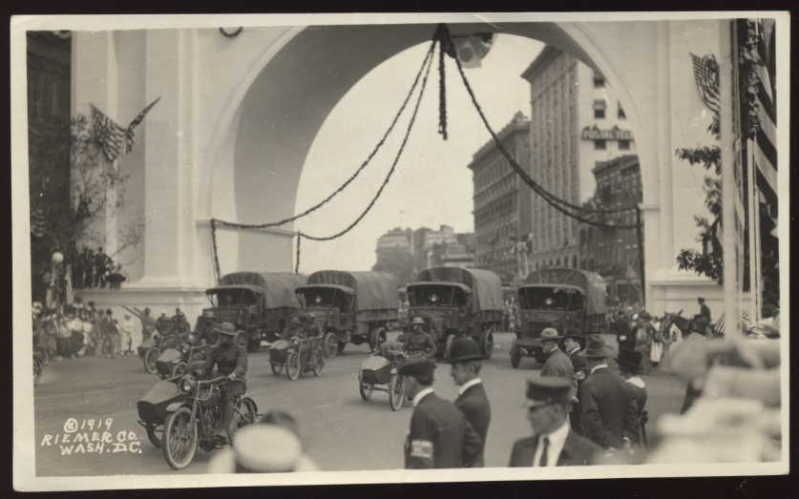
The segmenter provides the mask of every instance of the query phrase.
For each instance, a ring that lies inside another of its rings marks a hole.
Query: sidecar
[[[155,447],[160,449],[163,436],[163,427],[167,414],[166,408],[172,403],[183,400],[188,396],[185,393],[181,392],[175,383],[164,380],[159,380],[141,399],[137,401],[138,423],[144,427],[147,433],[148,438]]]

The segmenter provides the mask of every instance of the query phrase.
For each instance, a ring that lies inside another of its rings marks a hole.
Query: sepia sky
[[[301,271],[306,274],[320,269],[369,270],[375,262],[375,244],[381,234],[397,226],[438,228],[441,224],[450,224],[459,232],[473,231],[472,204],[473,187],[471,172],[467,167],[475,151],[490,139],[465,90],[453,61],[447,60],[447,82],[448,140],[444,142],[438,132],[438,61],[436,55],[414,128],[392,178],[374,207],[358,226],[341,238],[327,242],[302,241]],[[373,69],[346,94],[326,119],[309,152],[300,181],[295,211],[303,210],[324,198],[358,168],[385,131],[410,87],[428,47],[426,43],[405,50]],[[540,42],[510,35],[498,35],[480,68],[466,69],[467,76],[493,128],[499,132],[519,110],[529,117],[529,85],[520,75],[544,46]],[[371,200],[389,169],[405,131],[413,104],[412,100],[390,138],[357,180],[325,207],[296,223],[297,229],[315,236],[328,236],[348,226]]]

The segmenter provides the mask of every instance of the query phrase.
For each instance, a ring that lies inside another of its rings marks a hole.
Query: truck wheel
[[[511,365],[515,370],[519,367],[522,355],[520,349],[517,345],[513,345],[510,351],[510,359]]]

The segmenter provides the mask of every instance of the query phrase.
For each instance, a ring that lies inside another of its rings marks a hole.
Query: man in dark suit
[[[543,376],[555,376],[570,379],[574,379],[574,369],[572,363],[569,358],[559,347],[559,343],[562,339],[557,330],[553,328],[546,328],[541,331],[540,337],[542,344],[542,349],[545,359],[540,374]],[[574,387],[576,391],[576,383]]]
[[[581,386],[578,397],[580,405],[580,422],[584,435],[602,448],[619,450],[630,444],[639,427],[635,401],[622,378],[608,368],[607,359],[613,354],[600,335],[590,335],[582,354],[585,358],[589,372],[588,376]]]
[[[539,374],[527,382],[528,418],[534,435],[516,441],[512,450],[509,466],[514,467],[533,466],[537,467],[556,466],[572,466],[593,464],[594,460],[602,451],[600,447],[571,430],[567,420],[567,416],[571,403],[571,379],[551,376],[543,376]]]
[[[450,351],[451,375],[455,383],[459,388],[459,394],[454,404],[462,412],[466,419],[478,434],[482,441],[479,456],[473,465],[477,467],[483,466],[484,462],[483,456],[491,414],[490,404],[488,400],[484,386],[479,376],[482,365],[481,361],[483,357],[480,347],[471,337],[464,337],[453,340]]]
[[[565,352],[568,356],[572,364],[574,371],[574,376],[576,387],[574,402],[569,417],[572,428],[575,432],[580,433],[582,432],[580,425],[580,410],[579,403],[577,396],[580,387],[587,375],[587,371],[585,358],[580,353],[582,346],[579,339],[583,336],[573,335],[567,335],[564,339],[563,343]]]
[[[410,424],[410,430],[405,443],[405,468],[452,468],[473,466],[482,448],[482,440],[454,404],[437,396],[433,390],[433,372],[436,366],[434,361],[425,359],[408,362],[399,369],[399,374],[404,376],[405,395],[413,400],[414,409]]]

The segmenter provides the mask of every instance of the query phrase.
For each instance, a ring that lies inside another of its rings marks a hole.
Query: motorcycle
[[[431,357],[421,353],[409,353],[404,351],[401,345],[394,343],[385,343],[381,349],[381,353],[372,355],[363,362],[359,370],[357,379],[359,394],[364,401],[369,401],[374,391],[383,391],[388,393],[389,403],[390,408],[394,411],[401,409],[406,401],[405,388],[405,376],[399,375],[399,368],[405,363],[412,360]]]
[[[160,335],[152,337],[144,344],[138,348],[139,355],[142,359],[145,371],[149,374],[158,374],[157,362],[162,353],[169,349],[179,349],[184,340],[183,335],[171,334],[164,336]]]
[[[212,345],[201,343],[193,334],[189,334],[185,341],[175,348],[170,347],[163,350],[159,355],[155,363],[156,367],[156,373],[163,379],[179,376],[189,372],[189,368],[194,365],[202,366],[207,358],[206,356],[208,351]]]
[[[278,375],[285,369],[287,377],[293,381],[298,379],[302,373],[310,371],[316,376],[320,376],[325,363],[322,345],[322,337],[316,336],[305,338],[295,336],[290,339],[281,339],[272,344],[270,348],[270,356],[269,361],[273,374]]]
[[[168,380],[161,380],[138,404],[140,422],[147,431],[148,437],[155,446],[161,448],[166,461],[172,469],[183,469],[190,465],[194,458],[198,447],[206,451],[210,451],[218,447],[227,440],[218,434],[222,429],[223,410],[220,384],[228,378],[223,376],[207,380],[199,379],[193,372]],[[255,422],[257,415],[257,406],[254,400],[245,394],[234,398],[234,427],[239,428]],[[167,392],[165,382],[174,385]]]

